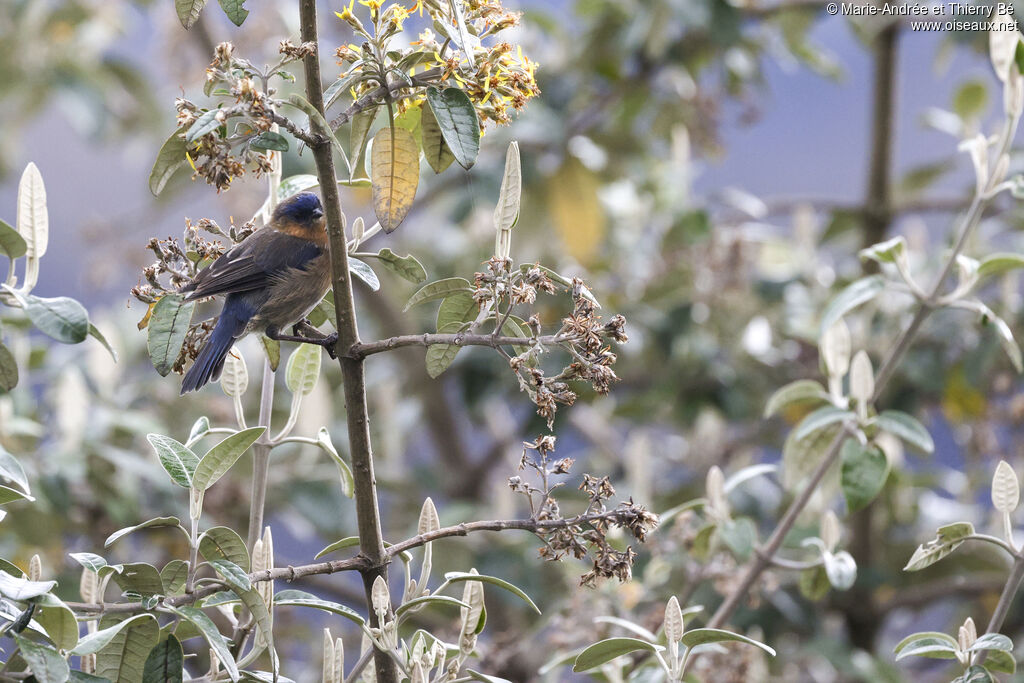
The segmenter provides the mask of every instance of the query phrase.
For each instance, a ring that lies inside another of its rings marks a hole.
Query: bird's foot
[[[337,356],[336,349],[335,349],[338,338],[338,332],[333,332],[329,334],[320,342],[330,357],[332,359],[336,360]]]

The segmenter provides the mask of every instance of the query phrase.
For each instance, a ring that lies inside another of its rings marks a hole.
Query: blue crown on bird
[[[270,224],[276,230],[299,237],[316,241],[317,243],[326,244],[324,211],[320,200],[317,194],[310,192],[300,192],[281,202],[274,210]]]

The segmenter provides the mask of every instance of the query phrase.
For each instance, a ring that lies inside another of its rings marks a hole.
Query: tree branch
[[[402,335],[372,342],[357,342],[349,347],[348,357],[360,360],[370,355],[408,346],[428,346],[442,344],[449,344],[459,346],[485,346],[495,348],[509,345],[520,346],[528,346],[536,342],[544,346],[557,344],[569,340],[564,335],[547,335],[535,338],[512,337],[489,334],[455,333],[425,333],[416,335]]]

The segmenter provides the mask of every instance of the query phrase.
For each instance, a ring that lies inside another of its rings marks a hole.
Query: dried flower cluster
[[[565,484],[551,481],[552,476],[569,474],[574,461],[570,458],[552,459],[556,437],[548,435],[540,437],[534,442],[525,443],[519,470],[533,469],[540,481],[540,486],[529,484],[519,476],[510,477],[509,484],[512,490],[525,496],[529,502],[533,519],[542,522],[566,521],[565,525],[541,527],[537,534],[546,544],[538,550],[541,557],[555,562],[569,555],[578,559],[590,557],[594,567],[580,578],[581,585],[594,587],[600,578],[616,578],[623,582],[629,580],[636,554],[630,545],[620,552],[608,542],[608,533],[615,529],[625,530],[640,542],[646,542],[647,534],[658,526],[658,517],[631,500],[621,502],[610,510],[606,502],[616,494],[608,477],[596,477],[585,473],[579,489],[587,495],[588,503],[584,512],[572,518],[565,519],[552,492]]]
[[[437,74],[431,80],[439,84],[453,80],[470,98],[477,110],[481,123],[488,120],[504,125],[510,121],[509,108],[521,110],[530,98],[541,94],[535,79],[536,64],[510,43],[501,41],[483,46],[483,41],[517,25],[520,14],[507,11],[498,0],[479,0],[467,4],[462,31],[449,3],[432,0],[418,0],[410,8],[400,3],[392,3],[382,9],[382,3],[375,0],[360,1],[369,8],[372,26],[368,28],[354,12],[354,0],[336,15],[367,41],[360,45],[343,45],[335,51],[342,70],[341,78],[348,81],[355,100],[380,86],[379,74],[392,70],[409,82],[409,88],[397,97],[400,112],[422,99],[422,87],[415,87],[411,78],[418,70]],[[400,51],[394,69],[380,64],[371,42],[386,40],[403,29],[404,21],[415,14],[424,16],[424,9],[430,18],[433,28],[444,35],[439,36],[430,28],[424,29],[410,47]]]
[[[517,350],[517,355],[509,358],[510,366],[516,374],[521,388],[538,407],[538,414],[545,418],[550,429],[559,404],[572,405],[578,395],[568,386],[571,381],[586,381],[598,394],[606,394],[618,378],[611,367],[617,358],[608,345],[609,340],[622,344],[629,340],[625,332],[625,317],[616,314],[606,323],[597,313],[599,306],[584,283],[576,278],[568,280],[536,264],[513,269],[511,260],[494,257],[486,262],[486,271],[475,273],[473,297],[481,307],[490,306],[501,322],[498,328],[503,335],[540,337],[542,326],[538,315],[534,314],[526,321],[511,314],[517,304],[534,304],[538,292],[554,294],[560,290],[568,293],[573,302],[573,312],[562,320],[562,325],[555,335],[556,343],[569,353],[572,361],[555,375],[547,375],[540,364],[540,356],[545,350],[539,343]]]

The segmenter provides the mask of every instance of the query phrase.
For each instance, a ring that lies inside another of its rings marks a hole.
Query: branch
[[[310,146],[324,142],[323,136],[308,131],[300,127],[291,120],[275,111],[271,110],[269,113],[273,121],[290,132],[293,136]]]
[[[386,86],[380,86],[352,103],[344,112],[330,122],[331,129],[335,130],[349,121],[355,116],[370,107],[379,105],[386,95],[410,87],[406,81],[392,81]],[[429,85],[440,80],[444,72],[440,67],[435,67],[411,78],[414,86],[424,86]]]
[[[370,355],[408,346],[422,346],[427,347],[440,344],[447,344],[459,346],[485,346],[495,348],[508,345],[527,346],[537,343],[543,346],[556,344],[569,340],[564,335],[549,335],[533,338],[513,337],[488,334],[456,333],[425,333],[416,335],[402,335],[372,342],[358,342],[349,347],[348,357],[354,359],[362,359]]]

